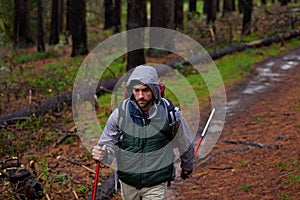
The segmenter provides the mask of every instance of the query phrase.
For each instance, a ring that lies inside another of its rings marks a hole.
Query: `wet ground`
[[[221,136],[216,144],[210,154],[203,159],[196,162],[193,177],[186,181],[176,179],[168,191],[168,199],[300,199],[300,91],[300,48],[276,57],[272,57],[255,65],[254,75],[247,77],[238,84],[231,88],[227,88],[227,113],[226,122]]]

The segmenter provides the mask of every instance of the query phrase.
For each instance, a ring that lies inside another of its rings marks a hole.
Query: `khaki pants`
[[[134,187],[124,183],[120,181],[121,185],[122,198],[125,200],[162,200],[166,199],[166,194],[167,184],[166,182],[155,186],[142,188],[141,189],[137,189]]]

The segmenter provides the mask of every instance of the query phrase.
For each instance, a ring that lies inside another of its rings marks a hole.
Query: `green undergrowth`
[[[275,43],[270,46],[261,48],[253,49],[247,49],[246,51],[240,52],[230,55],[225,56],[220,59],[214,61],[222,77],[225,89],[230,87],[247,75],[251,74],[255,63],[261,61],[270,57],[275,56],[285,51],[293,49],[297,47],[298,39],[296,38],[289,40],[283,47],[281,44]],[[192,99],[194,94],[193,94],[187,89],[184,81],[188,81],[194,91],[199,104],[200,108],[209,103],[209,93],[214,91],[209,91],[205,83],[204,78],[200,76],[198,72],[190,66],[184,66],[179,63],[176,68],[178,72],[184,76],[182,79],[177,77],[172,80],[168,80],[166,84],[167,88],[165,93],[167,98],[171,99],[176,105],[180,104],[175,94],[179,95],[178,94],[186,99]],[[107,94],[99,97],[99,103],[104,107],[110,106],[111,104],[115,104],[115,97],[111,98],[111,94]],[[105,122],[107,118],[106,114],[101,114],[101,121]],[[216,89],[222,85],[214,85],[215,86],[212,87]],[[122,99],[122,94],[117,98]],[[104,113],[109,113],[106,109]],[[207,72],[200,72],[204,74]]]
[[[292,159],[286,162],[279,162],[275,164],[275,168],[279,170],[283,177],[279,183],[278,181],[278,188],[279,186],[280,190],[278,193],[278,199],[282,200],[299,199],[297,198],[299,194],[296,194],[292,191],[299,191],[300,189],[300,166],[299,159],[297,158],[292,158]]]
[[[27,93],[28,89],[32,89],[35,93],[39,93],[41,96],[48,97],[63,93],[72,90],[73,84],[79,67],[84,59],[83,58],[69,58],[64,60],[56,59],[52,60],[52,62],[46,63],[40,68],[34,67],[34,61],[29,61],[26,65],[22,63],[22,67],[15,65],[13,69],[3,70],[0,73],[2,85],[5,84],[12,90],[9,91],[16,91],[24,95],[18,98],[27,98]],[[284,46],[277,43],[270,46],[257,49],[249,49],[245,51],[229,55],[215,61],[215,63],[222,77],[225,88],[228,88],[240,80],[246,75],[251,74],[253,70],[254,63],[272,56],[276,56],[280,53],[297,47],[297,39],[293,39],[286,42]],[[174,101],[175,104],[180,106],[181,102],[179,102],[176,96],[178,93],[184,97],[187,105],[196,97],[201,108],[209,103],[209,95],[210,93],[203,78],[208,73],[204,71],[202,77],[190,66],[185,66],[179,62],[176,69],[179,73],[183,75],[181,79],[175,79],[165,84],[168,86],[174,84],[171,90],[167,88],[166,93],[166,97]],[[108,93],[98,98],[100,106],[97,115],[100,125],[103,128],[108,117],[112,111],[112,107],[116,107],[123,98],[123,93],[119,93],[116,100],[115,96]],[[108,79],[120,76],[124,73],[126,64],[121,57],[113,62],[109,68],[103,74],[103,79]],[[52,130],[49,130],[49,134],[45,132],[44,139],[40,145],[45,145],[50,142],[53,142],[53,138],[51,139]],[[10,138],[14,140],[14,131],[6,130],[4,135],[10,135],[4,141],[9,142]],[[41,129],[28,124],[23,126],[28,128],[31,132]],[[188,88],[186,90],[186,80],[192,88],[192,94]],[[5,93],[0,94],[0,101],[5,101]],[[223,86],[218,84],[212,86],[216,89]],[[40,119],[34,119],[39,122],[44,122]],[[60,119],[62,123],[67,120]],[[20,148],[19,152],[25,149]],[[7,153],[12,151],[8,149]]]

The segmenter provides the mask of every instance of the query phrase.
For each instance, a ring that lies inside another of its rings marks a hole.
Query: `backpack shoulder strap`
[[[120,129],[122,128],[120,127],[124,127],[125,122],[126,112],[128,105],[129,99],[126,99],[124,100],[119,104],[118,109],[119,114],[118,118],[118,122],[117,123]]]
[[[166,107],[169,124],[169,126],[171,126],[175,124],[175,123],[179,121],[179,119],[177,117],[176,112],[180,109],[177,107],[175,107],[171,101],[165,98],[162,98],[163,101]]]

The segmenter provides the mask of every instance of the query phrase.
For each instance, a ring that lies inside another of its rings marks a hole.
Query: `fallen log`
[[[31,105],[27,108],[16,111],[5,115],[1,115],[0,118],[0,123],[1,127],[2,127],[17,123],[19,121],[23,121],[31,117],[36,116],[40,116],[49,113],[53,113],[61,111],[64,105],[69,106],[71,106],[72,102],[72,91],[70,91],[63,94],[57,95],[44,100],[37,105]],[[119,79],[117,78],[115,79],[100,81],[97,87],[96,92],[97,96],[99,96],[106,92],[105,90],[113,90],[114,87]],[[85,97],[88,96],[86,93],[90,91],[84,91],[86,92],[81,95]],[[95,104],[95,101],[90,103]]]
[[[14,124],[19,121],[25,120],[33,116],[38,116],[57,111],[61,110],[64,105],[70,106],[72,103],[72,91],[59,95],[46,99],[39,104],[34,106],[32,105],[27,108],[23,109],[4,115],[0,115],[0,128],[12,124]],[[299,29],[285,32],[287,33],[280,34],[259,40],[243,44],[238,44],[222,49],[211,52],[209,52],[210,57],[214,60],[218,59],[224,56],[237,52],[242,51],[248,48],[256,48],[269,45],[275,42],[280,42],[296,37],[300,35],[300,27]],[[99,96],[104,93],[108,91],[112,91],[120,78],[115,78],[110,80],[104,80],[100,81],[97,87],[96,91],[96,95]],[[199,59],[197,56],[191,56],[193,57],[186,60],[178,60],[170,62],[171,61],[167,62],[162,65],[157,66],[159,74],[165,73],[166,68],[162,66],[166,65],[174,68],[176,63],[181,62],[185,64],[189,64],[189,59],[194,64],[201,61],[204,55],[199,55]],[[82,96],[93,96],[93,94],[85,95],[87,94],[83,94],[90,91],[85,89]],[[94,105],[96,102],[90,102]]]

